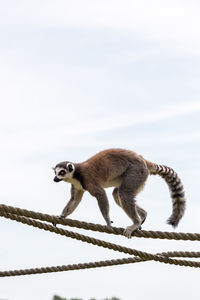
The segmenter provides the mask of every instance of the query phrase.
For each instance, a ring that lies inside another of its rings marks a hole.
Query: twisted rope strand
[[[70,219],[60,219],[59,217],[32,211],[18,208],[1,204],[0,207],[0,215],[2,216],[6,213],[14,214],[17,215],[48,222],[56,224],[67,225],[71,227],[81,228],[83,229],[102,232],[110,234],[123,235],[124,228],[119,228],[113,227],[110,229],[106,226],[98,224],[88,223]],[[133,232],[132,236],[137,237],[160,239],[170,239],[181,240],[200,241],[200,233],[183,233],[171,232],[151,231],[139,230],[134,232]]]
[[[104,232],[111,234],[122,235],[124,228],[115,228],[110,229],[103,225],[95,224],[68,219],[61,219],[58,217],[27,210],[1,204],[0,207],[0,216],[28,225],[40,228],[41,229],[52,232],[95,245],[131,255],[135,255],[137,257],[133,257],[109,260],[69,265],[48,267],[35,268],[20,270],[0,271],[0,277],[37,274],[85,269],[109,266],[134,263],[148,261],[152,260],[168,264],[172,264],[182,266],[188,266],[198,268],[200,267],[200,262],[189,260],[172,259],[172,257],[191,258],[200,258],[200,252],[188,252],[178,251],[153,254],[125,247],[97,239],[50,225],[50,224],[39,221],[44,221],[56,224],[60,224],[90,230]],[[196,233],[178,233],[172,232],[150,231],[138,230],[133,233],[133,237],[138,237],[181,240],[200,241],[200,234]]]
[[[88,269],[102,267],[114,266],[118,265],[135,263],[140,262],[144,262],[150,260],[144,258],[142,259],[138,257],[129,257],[131,258],[126,258],[109,260],[92,262],[86,263],[72,264],[60,266],[45,267],[28,269],[18,270],[0,271],[0,277],[7,277],[14,276],[27,275],[40,274],[57,272],[70,271],[75,270]],[[174,252],[162,252],[164,253],[159,253],[156,255],[163,255],[167,257],[191,257],[200,257],[200,252],[186,252]]]
[[[102,247],[110,249],[132,255],[138,256],[141,258],[157,261],[168,264],[173,264],[183,266],[197,267],[196,268],[200,267],[200,262],[172,259],[169,258],[164,256],[156,255],[134,249],[111,243],[98,239],[97,239],[77,233],[66,230],[44,223],[24,217],[19,216],[5,213],[3,217],[7,218],[35,227],[62,235],[85,242]],[[1,211],[0,215],[2,215]]]

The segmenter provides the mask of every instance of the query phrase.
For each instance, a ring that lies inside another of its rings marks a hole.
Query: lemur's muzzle
[[[59,182],[63,180],[61,179],[59,179],[56,175],[54,178],[54,182]]]

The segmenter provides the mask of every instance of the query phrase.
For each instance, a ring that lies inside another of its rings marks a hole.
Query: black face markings
[[[62,170],[58,173],[59,176],[63,176],[67,173],[63,170]]]
[[[63,180],[61,179],[59,179],[56,175],[54,178],[54,182],[59,182]]]

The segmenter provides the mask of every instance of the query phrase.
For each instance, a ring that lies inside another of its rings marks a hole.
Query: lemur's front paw
[[[112,229],[112,227],[110,224],[108,225],[107,226],[108,229]]]
[[[113,229],[111,223],[112,225],[113,221],[109,221],[111,222],[107,223],[107,228],[109,229]]]
[[[64,219],[65,217],[65,215],[61,214],[61,215],[57,217],[60,219]]]
[[[57,225],[57,223],[53,222],[52,221],[52,224],[55,228]]]
[[[61,215],[56,217],[59,219],[60,219],[60,220],[65,218],[65,216],[61,214]],[[52,223],[52,224],[55,228],[57,225],[57,223],[53,222]]]

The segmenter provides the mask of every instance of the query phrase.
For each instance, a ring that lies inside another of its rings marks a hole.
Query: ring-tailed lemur
[[[171,192],[171,196],[173,204],[172,214],[168,220],[167,223],[175,227],[177,226],[184,213],[185,207],[185,197],[182,183],[176,172],[171,168],[166,166],[153,163],[145,159],[141,156],[132,151],[121,149],[108,149],[98,153],[82,163],[60,162],[54,169],[55,173],[54,182],[64,181],[71,183],[71,198],[63,210],[60,217],[64,218],[73,212],[80,202],[85,191],[88,191],[92,196],[96,197],[99,207],[108,227],[112,227],[109,214],[109,203],[104,188],[110,187],[114,187],[113,196],[115,201],[125,212],[132,220],[133,224],[125,229],[124,235],[130,238],[133,231],[140,228],[141,224],[146,220],[147,212],[136,204],[135,197],[142,189],[149,174],[159,174],[167,183]]]

